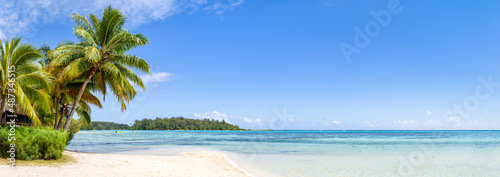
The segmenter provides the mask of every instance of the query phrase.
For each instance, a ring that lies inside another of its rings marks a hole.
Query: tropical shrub
[[[28,127],[22,126],[15,128],[15,141],[13,141],[15,145],[15,149],[16,159],[26,160],[45,159],[58,159],[62,157],[62,153],[66,146],[73,137],[73,133],[65,133],[64,131],[56,130],[50,127]],[[6,127],[0,128],[0,155],[7,159],[10,154],[6,152],[9,151],[11,141],[10,143],[8,140],[10,131],[10,127]]]
[[[70,124],[69,130],[67,131],[71,134],[74,134],[78,132],[78,130],[79,132],[82,126],[82,121],[78,119],[77,120],[73,120]]]

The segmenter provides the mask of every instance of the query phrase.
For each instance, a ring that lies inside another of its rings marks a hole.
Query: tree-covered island
[[[82,127],[82,130],[128,130],[126,129],[135,130],[245,130],[236,125],[231,124],[222,119],[222,121],[211,119],[192,119],[181,117],[173,117],[169,118],[164,118],[148,119],[136,120],[132,126],[129,126],[125,124],[121,124],[110,122],[92,122],[91,125],[92,126]]]

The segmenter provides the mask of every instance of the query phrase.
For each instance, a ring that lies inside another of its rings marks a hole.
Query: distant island
[[[87,127],[82,126],[80,130],[129,130],[130,128],[130,126],[126,124],[122,124],[111,122],[93,121],[91,122],[91,126],[87,126]]]
[[[141,120],[136,120],[132,126],[126,124],[122,124],[110,122],[103,122],[93,121],[90,126],[82,127],[81,130],[245,130],[236,125],[231,124],[222,119],[222,121],[211,119],[193,119],[181,117],[172,117],[170,118],[157,118],[153,120],[145,118]]]

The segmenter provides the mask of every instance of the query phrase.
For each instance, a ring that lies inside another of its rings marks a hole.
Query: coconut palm
[[[59,79],[61,75],[61,70],[62,66],[56,67],[48,67],[52,59],[49,53],[53,50],[51,48],[49,45],[44,45],[40,47],[40,53],[41,53],[43,57],[39,59],[38,63],[42,66],[46,72],[52,75],[55,79],[53,89],[52,96],[54,107],[53,111],[47,114],[43,115],[43,117],[51,119],[52,117],[53,121],[53,125],[54,129],[57,129],[58,125],[58,119],[60,100],[59,102],[60,94],[59,90],[61,83],[61,79]],[[46,126],[48,124],[46,120],[45,119],[44,123]],[[64,45],[64,43],[62,43],[58,46]]]
[[[58,130],[61,126],[61,123],[64,118],[68,116],[70,106],[76,99],[79,90],[83,84],[83,79],[77,79],[73,81],[68,83],[62,83],[57,92],[54,96],[58,95],[57,96],[58,105],[57,108],[59,108],[55,114],[60,115],[59,120],[58,117],[53,117],[55,118],[54,123],[55,121],[54,128]],[[98,106],[97,107],[102,109],[102,105],[100,101],[96,96],[91,93],[91,91],[96,91],[95,83],[90,82],[87,86],[83,94],[82,95],[77,107],[76,112],[79,116],[84,126],[90,125],[91,119],[90,115],[91,113],[91,109],[90,105]]]
[[[46,45],[40,48],[44,57],[38,62],[43,66],[46,66],[45,71],[51,74],[55,79],[52,95],[54,106],[53,112],[48,116],[52,118],[54,129],[59,129],[63,119],[69,113],[68,109],[73,101],[75,100],[79,90],[83,84],[85,79],[83,75],[76,79],[72,78],[64,77],[64,67],[65,69],[70,62],[84,56],[80,55],[73,55],[71,60],[66,64],[58,65],[51,64],[56,61],[51,56],[52,49]],[[78,115],[82,118],[83,125],[86,126],[90,124],[90,114],[91,112],[89,104],[102,108],[102,106],[99,99],[90,92],[94,92],[99,91],[92,80],[88,84],[81,98],[76,111]],[[74,45],[74,42],[66,41],[59,44],[59,46],[70,45]]]
[[[38,116],[39,113],[48,112],[52,109],[52,104],[50,95],[52,84],[52,77],[42,70],[41,66],[36,62],[38,58],[42,57],[38,50],[34,45],[28,44],[20,44],[21,38],[14,38],[3,43],[0,41],[1,54],[0,52],[0,78],[1,96],[0,110],[2,114],[6,111],[14,112],[19,112],[28,116],[32,121],[35,126],[42,124]],[[12,103],[9,99],[14,101]]]
[[[76,22],[74,32],[80,42],[76,44],[60,46],[50,53],[54,60],[49,67],[58,66],[67,64],[63,70],[63,77],[70,79],[85,76],[85,79],[72,105],[66,122],[64,128],[67,131],[71,122],[73,114],[74,114],[89,82],[93,80],[104,96],[108,88],[116,96],[122,107],[122,111],[126,109],[126,103],[135,97],[136,91],[131,82],[145,90],[143,82],[130,68],[136,69],[140,71],[150,73],[150,67],[144,60],[132,55],[124,54],[129,50],[139,46],[149,44],[148,38],[141,34],[132,34],[128,31],[123,29],[126,18],[119,10],[114,9],[109,6],[104,11],[101,20],[94,14],[89,15],[90,21],[85,17],[78,14],[72,14],[72,19]],[[74,59],[76,55],[81,57]]]

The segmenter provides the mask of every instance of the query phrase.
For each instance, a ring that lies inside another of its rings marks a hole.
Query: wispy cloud
[[[432,111],[431,113],[428,109],[426,112],[428,115],[432,115]]]
[[[249,123],[254,123],[261,124],[262,120],[261,122],[261,119],[252,119],[245,117],[242,118],[244,122]]]
[[[371,127],[375,126],[377,126],[369,121],[362,121],[361,123],[362,125]]]
[[[0,0],[0,35],[0,39],[9,38],[15,36],[20,36],[29,37],[37,33],[37,26],[42,26],[48,23],[61,23],[68,22],[70,13],[78,13],[82,15],[93,13],[100,15],[106,6],[110,5],[122,11],[128,18],[128,28],[132,28],[151,21],[164,19],[184,12],[193,13],[201,10],[210,13],[215,13],[221,18],[224,13],[233,9],[243,4],[244,0],[116,0],[112,1],[102,0],[40,0],[20,1]]]
[[[229,123],[233,123],[242,127],[251,128],[262,128],[263,125],[265,125],[269,124],[269,121],[262,120],[259,118],[254,119],[246,117],[236,116],[231,115],[217,111],[214,111],[210,112],[198,113],[194,113],[194,118],[205,119],[212,119],[221,121],[224,120]]]
[[[220,1],[210,5],[204,8],[204,10],[210,11],[214,11],[219,17],[222,21],[223,19],[223,14],[227,11],[231,11],[235,8],[233,7],[241,6],[239,5],[243,4],[244,0],[227,0],[225,1]]]
[[[221,113],[217,111],[212,111],[214,112],[197,113],[194,113],[194,115],[196,118],[205,119],[212,119],[221,121],[224,120],[229,123],[232,122],[228,119],[233,117],[232,115],[228,115],[224,113]]]
[[[161,72],[157,73],[151,73],[151,75],[142,75],[141,78],[144,83],[159,82],[163,82],[172,80],[171,79],[173,75],[174,77],[174,74],[165,72]]]
[[[449,120],[450,121],[456,125],[460,125],[462,121],[461,118],[462,117],[455,116],[451,116],[448,118]]]
[[[436,127],[441,125],[440,121],[437,121],[429,120],[424,123],[424,124],[431,127]]]
[[[339,125],[344,124],[342,123],[344,122],[335,120],[331,122],[332,124]]]
[[[396,127],[400,127],[413,126],[417,123],[415,120],[396,120],[398,121],[393,121],[393,122]]]

